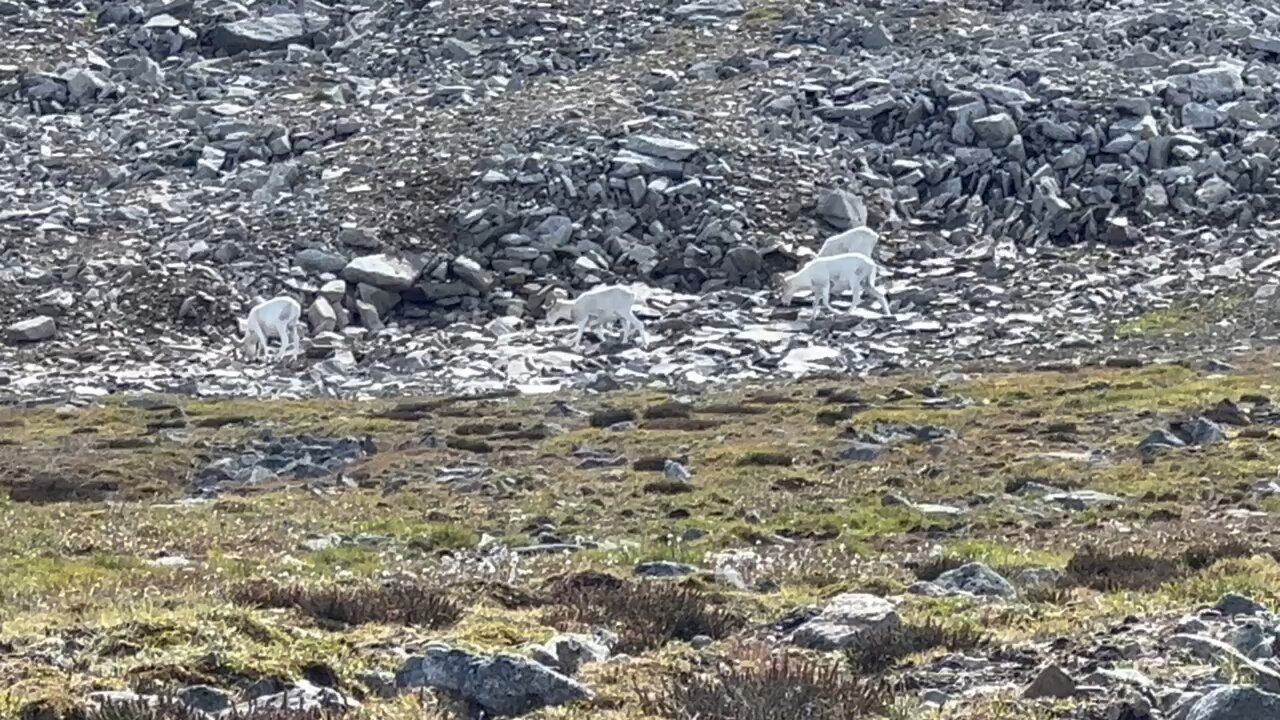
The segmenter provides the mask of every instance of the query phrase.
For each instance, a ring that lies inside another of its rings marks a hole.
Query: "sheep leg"
[[[286,321],[281,321],[278,327],[281,340],[281,358],[289,357],[293,351],[293,337],[291,325]]]
[[[885,315],[892,315],[887,298],[883,292],[873,284],[869,283],[867,285],[867,290],[872,296],[882,306]]]
[[[625,322],[633,327],[639,332],[640,342],[642,346],[647,346],[648,341],[644,324],[636,316],[632,310],[628,309],[625,318]]]
[[[821,307],[830,312],[832,309],[830,298],[832,287],[832,283],[829,282],[822,284],[820,291],[820,297]]]
[[[279,348],[276,357],[277,360],[283,359],[288,349],[288,342],[287,333],[284,327],[277,321],[270,323],[270,335],[273,335],[279,342]]]
[[[581,340],[587,324],[587,319],[585,318],[578,322],[578,330],[574,337],[572,344],[572,347],[576,348],[580,346]]]
[[[858,305],[861,299],[863,289],[860,284],[855,284],[851,289],[851,298],[850,300],[851,304],[850,311],[852,312],[856,311]]]
[[[254,321],[250,326],[255,338],[254,349],[252,356],[253,360],[257,358],[260,350],[265,361],[270,361],[270,347],[264,330],[258,322]]]

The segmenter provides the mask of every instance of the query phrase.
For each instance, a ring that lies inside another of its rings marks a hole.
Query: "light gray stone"
[[[901,619],[893,603],[873,595],[862,593],[845,593],[832,598],[818,616],[814,617],[795,629],[787,639],[791,643],[804,647],[819,650],[834,650],[847,648],[865,636],[894,631],[900,627]]]
[[[384,254],[377,254],[354,258],[341,271],[342,278],[352,283],[365,283],[389,290],[403,290],[411,287],[419,274],[407,260]]]
[[[326,29],[329,23],[328,18],[320,15],[302,15],[291,13],[284,13],[244,19],[217,25],[209,33],[208,42],[214,47],[231,54],[247,51],[266,50],[282,50],[295,43],[305,44],[318,33]]]
[[[544,707],[563,705],[592,697],[591,691],[573,679],[526,658],[510,655],[480,655],[439,643],[430,643],[423,655],[410,657],[396,674],[396,685],[402,688],[433,688],[459,698],[490,714],[501,716],[522,715]]]
[[[53,318],[46,316],[40,316],[34,318],[18,321],[7,326],[5,330],[5,340],[11,343],[26,343],[43,341],[52,338],[56,333],[56,324]]]

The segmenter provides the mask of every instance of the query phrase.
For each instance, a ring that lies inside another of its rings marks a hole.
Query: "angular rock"
[[[6,341],[10,343],[28,343],[37,342],[51,338],[56,334],[56,324],[53,318],[45,316],[41,316],[15,322],[5,328],[4,336]]]
[[[531,652],[531,658],[550,668],[567,676],[574,676],[584,664],[591,662],[603,662],[609,658],[611,651],[607,638],[581,634],[562,634],[554,637]]]
[[[1018,133],[1017,123],[1006,113],[1000,113],[971,121],[970,124],[980,140],[991,147],[1002,148],[1008,145]]]
[[[818,615],[796,628],[786,640],[803,647],[819,650],[835,650],[847,648],[865,636],[890,632],[900,627],[901,621],[895,606],[890,602],[874,595],[859,593],[845,593],[832,598]]]
[[[307,309],[308,321],[313,334],[335,330],[337,326],[337,315],[329,301],[324,296],[318,296]]]
[[[319,15],[300,15],[292,12],[245,19],[217,25],[210,32],[207,39],[212,46],[230,54],[246,51],[269,50],[282,50],[293,44],[306,44],[318,33],[326,29],[329,21],[327,17]]]
[[[346,267],[349,261],[346,257],[338,253],[330,252],[315,248],[308,248],[298,252],[293,261],[306,272],[311,274],[332,273],[338,273]]]
[[[459,698],[490,714],[500,716],[518,716],[545,707],[562,705],[591,698],[592,692],[574,680],[529,659],[511,655],[480,655],[439,643],[430,643],[423,655],[409,657],[396,674],[396,685],[401,688],[433,688]]]
[[[341,277],[351,283],[364,283],[388,290],[403,290],[412,286],[419,274],[407,260],[383,254],[377,254],[354,258],[341,271]]]
[[[820,217],[838,229],[843,230],[866,225],[867,215],[865,206],[861,198],[851,192],[841,189],[824,190],[819,197],[816,210]]]
[[[944,573],[934,580],[935,584],[949,591],[982,596],[991,596],[1006,597],[1015,594],[1015,589],[1006,579],[982,563],[972,562]]]
[[[1049,664],[1043,668],[1029,686],[1023,690],[1022,696],[1027,699],[1050,698],[1069,698],[1075,695],[1077,689],[1075,681],[1063,670],[1055,664]]]
[[[699,145],[679,140],[648,135],[633,135],[624,141],[623,146],[627,149],[639,154],[662,158],[673,161],[684,161],[690,158],[699,150]]]
[[[1280,694],[1263,691],[1257,688],[1244,686],[1223,686],[1209,692],[1193,704],[1185,716],[1185,720],[1274,720],[1280,717]]]
[[[1259,615],[1266,612],[1266,608],[1249,597],[1235,593],[1226,593],[1214,604],[1214,609],[1226,616],[1253,615]]]

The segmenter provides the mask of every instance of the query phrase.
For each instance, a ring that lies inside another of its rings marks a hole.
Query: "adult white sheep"
[[[622,341],[626,343],[634,329],[639,331],[641,345],[648,345],[644,325],[635,315],[632,308],[636,300],[635,292],[626,286],[609,285],[589,289],[572,301],[564,297],[555,298],[546,313],[547,321],[552,324],[566,319],[577,323],[578,329],[573,341],[573,347],[577,348],[588,325],[601,325],[616,320],[622,324]]]
[[[259,303],[250,310],[246,319],[239,323],[244,334],[240,341],[240,349],[249,361],[255,359],[260,351],[264,353],[264,359],[269,361],[272,357],[267,337],[275,337],[280,339],[280,357],[291,351],[296,354],[301,351],[301,322],[302,308],[295,299],[285,296],[279,296]]]
[[[878,242],[878,233],[865,226],[858,226],[831,236],[825,240],[818,254],[819,258],[844,254],[855,253],[871,257]]]
[[[832,290],[839,292],[845,288],[852,292],[851,306],[856,308],[861,299],[864,289],[878,301],[886,314],[890,314],[890,306],[884,293],[876,286],[877,266],[868,256],[858,253],[846,253],[832,256],[814,258],[798,271],[781,279],[782,303],[789,305],[797,292],[804,289],[810,289],[814,295],[815,313],[819,307],[831,310],[830,297]]]

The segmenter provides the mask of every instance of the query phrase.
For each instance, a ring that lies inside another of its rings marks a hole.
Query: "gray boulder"
[[[1015,594],[1015,589],[1006,579],[984,564],[973,562],[943,573],[935,580],[935,584],[953,593],[964,593],[981,596],[1009,596]]]
[[[1259,615],[1266,612],[1266,608],[1249,597],[1236,593],[1224,593],[1215,605],[1214,609],[1226,616],[1248,615]]]
[[[566,676],[532,660],[512,655],[480,655],[439,643],[431,643],[426,649],[425,654],[408,658],[396,675],[396,685],[401,688],[429,687],[448,693],[491,715],[502,716],[522,715],[544,707],[561,705],[590,698],[593,694],[586,687]]]
[[[971,121],[970,125],[980,140],[992,147],[1006,147],[1017,134],[1017,125],[1008,113],[998,113],[993,115]]]
[[[247,51],[285,49],[292,44],[306,44],[319,32],[325,29],[329,23],[328,18],[320,15],[301,15],[293,12],[240,20],[215,26],[208,35],[207,40],[212,46],[231,54]]]
[[[315,248],[308,248],[298,252],[295,256],[295,264],[309,274],[332,273],[337,273],[343,270],[348,264],[348,259],[339,253],[331,252]]]
[[[847,648],[865,636],[891,632],[901,627],[901,619],[894,605],[890,602],[877,596],[861,593],[845,593],[832,598],[820,613],[795,629],[787,639],[791,643],[804,647],[819,650],[834,650]]]
[[[206,685],[195,685],[180,689],[175,694],[175,698],[191,708],[208,713],[217,713],[226,710],[233,705],[231,697],[226,691]]]
[[[1280,695],[1266,692],[1253,687],[1239,686],[1224,686],[1211,691],[1194,704],[1187,713],[1185,720],[1274,720],[1280,717]]]
[[[568,676],[575,675],[582,666],[590,662],[603,662],[610,657],[613,638],[604,633],[592,635],[565,633],[554,637],[541,646],[533,649],[530,654],[533,659],[549,668]]]
[[[39,342],[53,337],[56,332],[56,325],[52,317],[40,316],[16,322],[5,328],[5,338],[9,343]]]
[[[383,254],[377,254],[359,257],[350,261],[341,271],[342,278],[352,283],[366,283],[380,288],[392,290],[403,290],[409,288],[417,278],[418,272],[407,260]]]
[[[627,138],[623,144],[625,148],[633,152],[674,161],[685,161],[699,150],[699,146],[684,141],[648,135],[637,135]]]
[[[304,680],[284,691],[260,696],[220,712],[219,717],[232,718],[248,717],[258,712],[270,710],[292,710],[312,713],[327,712],[331,714],[361,707],[361,703],[331,688],[318,686]]]
[[[861,198],[853,193],[840,189],[824,191],[820,196],[817,203],[817,213],[824,220],[839,229],[843,230],[865,225],[867,217],[865,206]]]

